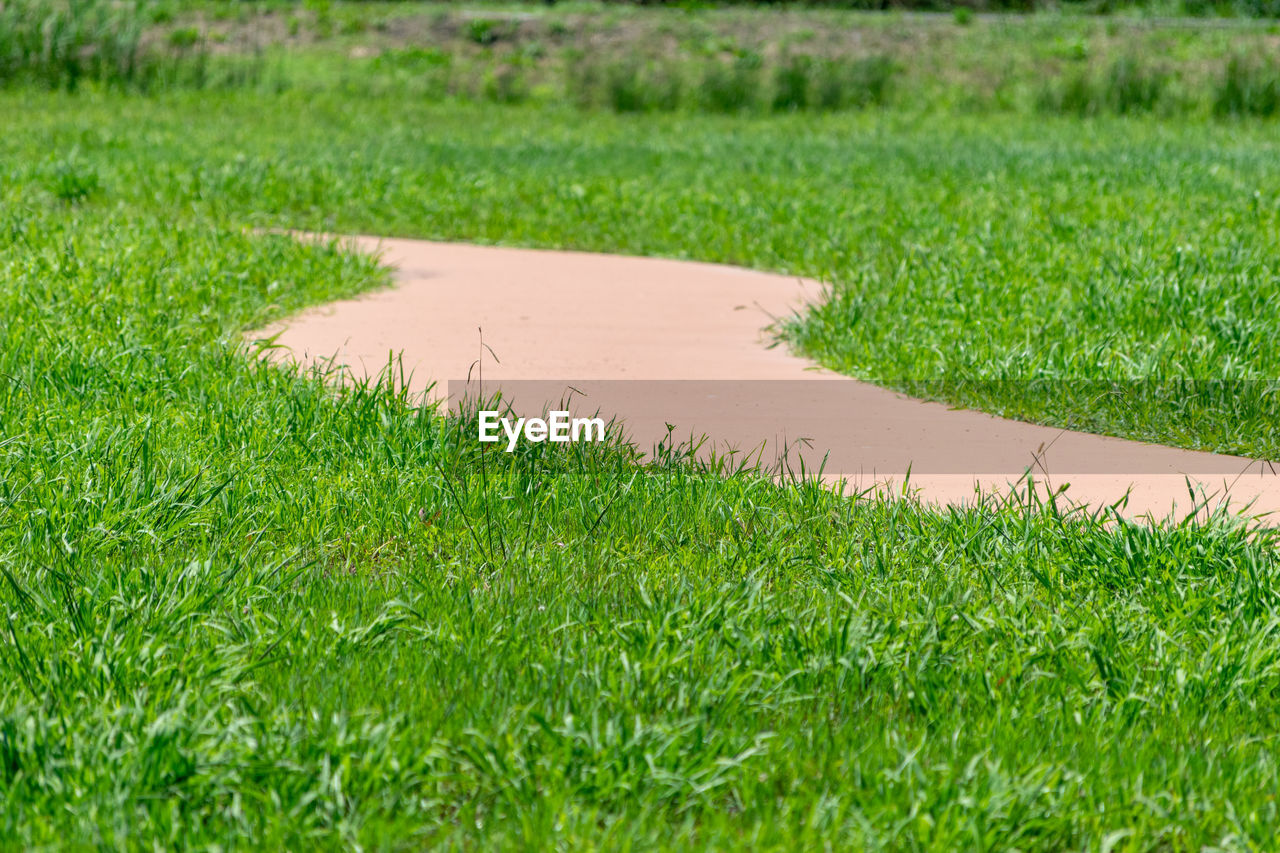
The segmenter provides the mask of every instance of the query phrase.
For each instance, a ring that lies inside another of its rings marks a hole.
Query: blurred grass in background
[[[890,107],[905,110],[1226,117],[1274,115],[1280,107],[1277,25],[1249,19],[1196,23],[1137,14],[1097,17],[1062,12],[1007,16],[875,15],[842,9],[752,8],[657,9],[570,4],[554,7],[492,4],[469,9],[433,4],[372,2],[242,3],[81,0],[14,0],[0,7],[0,84],[31,83],[70,90],[86,84],[136,91],[238,87],[358,93],[396,92],[417,98],[500,102],[571,103],[586,109],[744,113],[806,110],[823,111]]]

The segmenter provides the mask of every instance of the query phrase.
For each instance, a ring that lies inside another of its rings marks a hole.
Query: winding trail
[[[1229,498],[1231,508],[1252,516],[1280,512],[1280,479],[1268,465],[1236,457],[1190,451],[1018,422],[914,399],[827,371],[770,343],[768,326],[822,295],[818,282],[712,264],[570,252],[499,248],[401,239],[353,237],[351,248],[377,254],[395,270],[396,287],[312,309],[250,336],[255,339],[276,336],[270,357],[308,364],[332,360],[358,376],[378,375],[395,352],[416,389],[458,397],[481,351],[479,331],[495,357],[484,356],[485,392],[500,387],[524,415],[570,395],[573,411],[620,416],[638,447],[650,448],[674,428],[676,437],[711,436],[719,453],[731,448],[774,462],[785,448],[793,470],[801,458],[812,471],[825,456],[824,479],[845,478],[848,491],[872,488],[901,493],[903,480],[927,502],[972,501],[976,490],[1006,494],[1030,469],[1040,488],[1061,489],[1071,501],[1093,508],[1127,499],[1122,511],[1129,516],[1186,514]],[[1193,504],[1188,481],[1199,495]]]

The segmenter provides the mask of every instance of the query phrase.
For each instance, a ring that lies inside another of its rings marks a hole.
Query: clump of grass
[[[1231,14],[1244,17],[1269,18],[1280,18],[1280,0],[1223,0],[1219,3],[1220,8],[1224,7]]]
[[[681,106],[698,111],[716,113],[744,113],[762,108],[784,111],[812,109],[839,110],[885,103],[896,67],[888,58],[879,56],[852,60],[818,60],[806,55],[787,55],[770,69],[756,52],[742,52],[730,59],[712,58],[682,67],[669,62],[647,61],[635,55],[610,62],[601,62],[574,51],[566,63],[565,91],[580,108],[605,108],[622,113],[674,110]]]
[[[1106,106],[1115,114],[1124,114],[1154,111],[1159,104],[1165,91],[1168,76],[1157,69],[1146,67],[1131,57],[1120,57],[1109,67],[1104,88]]]
[[[412,47],[384,51],[372,59],[369,64],[374,79],[378,80],[379,88],[385,86],[437,99],[444,97],[450,93],[454,84],[454,55],[437,48],[425,48]]]
[[[1057,113],[1084,116],[1093,112],[1097,104],[1093,82],[1087,72],[1077,69],[1057,80],[1047,83],[1041,87],[1036,99],[1037,108],[1042,112]]]
[[[477,18],[467,22],[465,29],[465,36],[473,43],[483,46],[491,46],[511,35],[512,27],[507,23],[493,19]]]
[[[617,112],[673,111],[679,106],[683,87],[681,78],[677,71],[667,64],[644,63],[634,58],[609,64],[605,69],[603,83],[608,107]]]
[[[593,59],[589,59],[584,52],[576,48],[571,48],[564,51],[564,89],[566,98],[580,109],[588,110],[598,106],[602,84],[604,79],[604,69],[601,63]]]
[[[9,81],[19,79],[73,89],[84,79],[131,83],[144,71],[140,55],[141,34],[147,18],[137,3],[115,3],[104,0],[71,0],[67,4],[45,2],[41,0],[10,0],[0,5],[0,80]]]
[[[669,62],[649,63],[644,70],[650,109],[662,111],[672,111],[679,107],[685,92],[684,80],[678,69]]]
[[[1154,112],[1168,100],[1168,74],[1159,69],[1149,67],[1132,57],[1125,56],[1115,60],[1101,76],[1092,75],[1086,70],[1075,71],[1043,87],[1037,99],[1038,106],[1042,111],[1085,116],[1107,113],[1122,115]]]
[[[158,85],[206,86],[212,79],[208,73],[208,56],[196,27],[174,28],[163,41],[146,46],[142,37],[148,26],[172,16],[168,9],[143,0],[76,0],[50,3],[46,0],[8,0],[0,4],[0,83],[26,83],[75,91],[83,82],[95,82],[118,88],[145,89]],[[245,73],[253,64],[238,57],[224,64],[233,71],[226,79],[237,85],[257,79],[257,73]]]
[[[334,18],[331,0],[306,0],[303,4],[305,8],[312,12],[314,30],[317,36],[324,38],[332,36],[334,29]]]
[[[647,61],[635,54],[611,61],[596,61],[574,53],[567,64],[565,87],[568,97],[582,109],[601,108],[620,113],[637,113],[674,110],[680,107],[685,90],[685,81],[678,68],[667,62]]]
[[[170,32],[168,39],[169,44],[174,47],[180,49],[190,48],[196,45],[200,40],[200,33],[198,28],[194,27],[181,27]]]
[[[733,113],[752,110],[761,103],[762,58],[754,52],[743,52],[729,62],[715,61],[708,63],[704,69],[700,89],[702,107],[711,112]]]
[[[888,56],[874,56],[850,59],[838,58],[824,60],[817,64],[814,95],[816,106],[825,110],[835,110],[883,104],[888,100],[892,80],[896,72],[896,64]]]
[[[772,106],[775,111],[801,110],[809,106],[813,60],[807,55],[788,55],[775,67],[773,76],[774,86]]]
[[[513,104],[525,102],[530,97],[530,88],[526,74],[518,64],[505,63],[495,69],[486,77],[483,92],[486,99],[496,103]]]
[[[641,78],[639,61],[633,60],[618,62],[607,66],[604,73],[604,87],[608,104],[615,112],[642,112],[648,107],[648,92]]]
[[[1233,56],[1229,60],[1214,88],[1213,95],[1213,112],[1220,116],[1272,116],[1280,112],[1280,70],[1273,63],[1250,60],[1240,56]]]
[[[55,198],[68,204],[74,204],[84,201],[98,192],[102,186],[98,170],[73,156],[60,160],[50,171],[45,182],[46,187]]]
[[[425,70],[450,66],[453,60],[451,53],[432,47],[424,48],[411,47],[407,48],[386,50],[377,55],[372,62],[372,67],[380,70],[397,71],[402,70],[413,74],[420,73]]]

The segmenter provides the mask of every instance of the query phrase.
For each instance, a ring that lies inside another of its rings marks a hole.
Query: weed
[[[1104,77],[1096,77],[1084,69],[1073,70],[1062,78],[1043,87],[1038,97],[1038,104],[1041,110],[1086,116],[1109,112],[1121,115],[1156,111],[1167,98],[1168,75],[1159,70],[1146,67],[1132,57],[1125,56],[1113,61]]]
[[[618,113],[674,110],[679,106],[682,92],[682,82],[679,74],[666,63],[646,63],[636,57],[608,63],[602,70],[604,99],[609,108]]]
[[[1272,116],[1280,112],[1280,69],[1275,64],[1255,61],[1239,56],[1234,56],[1229,59],[1221,76],[1216,84],[1213,99],[1213,112],[1218,115],[1241,116]]]
[[[1126,56],[1116,60],[1109,68],[1104,89],[1104,101],[1109,109],[1118,114],[1153,111],[1158,105],[1165,90],[1167,78],[1162,72],[1144,66],[1134,58]]]
[[[685,82],[678,68],[669,62],[658,61],[647,64],[645,71],[645,79],[649,108],[660,111],[673,111],[681,105],[685,96]]]
[[[73,89],[83,80],[96,80],[119,84],[135,84],[146,72],[145,59],[139,54],[144,18],[135,4],[110,2],[106,0],[75,0],[67,4],[47,3],[36,0],[10,0],[0,6],[0,80],[25,79],[54,87]]]
[[[534,63],[547,55],[547,49],[542,42],[533,40],[519,46],[518,51],[518,55],[521,59]]]
[[[502,38],[504,28],[501,22],[489,19],[476,18],[468,21],[466,25],[466,34],[468,39],[474,43],[483,46],[491,46]]]
[[[74,157],[70,157],[55,163],[46,180],[46,186],[51,194],[60,201],[70,204],[82,202],[98,192],[101,186],[101,180],[97,170]]]
[[[606,74],[603,64],[594,58],[588,59],[580,50],[568,49],[563,53],[565,90],[567,98],[580,109],[586,110],[601,106],[601,91],[604,85]]]
[[[802,55],[788,55],[774,68],[773,110],[780,111],[804,109],[809,106],[811,79],[813,62],[810,57]]]
[[[888,98],[896,66],[892,60],[882,55],[856,59],[829,59],[821,62],[816,66],[815,103],[821,109],[832,110],[883,104]]]
[[[169,44],[173,47],[179,49],[184,49],[191,48],[200,42],[200,32],[198,28],[194,27],[183,27],[172,30],[168,38]]]
[[[751,52],[743,52],[729,62],[715,61],[707,63],[704,69],[699,91],[702,105],[707,111],[728,113],[747,111],[759,106],[762,96],[762,62],[759,55]]]
[[[648,91],[641,78],[641,65],[637,60],[614,62],[606,67],[604,74],[604,84],[608,105],[616,112],[641,112],[648,108]]]
[[[334,20],[332,0],[305,0],[304,7],[312,13],[315,33],[320,38],[329,38],[334,32]]]
[[[497,103],[510,104],[521,103],[529,98],[529,88],[525,74],[522,68],[517,64],[508,63],[500,66],[491,73],[486,80],[484,91],[485,97],[489,100]]]
[[[366,16],[357,9],[349,12],[344,15],[338,28],[340,35],[350,35],[359,34],[365,32],[369,29],[370,23]]]

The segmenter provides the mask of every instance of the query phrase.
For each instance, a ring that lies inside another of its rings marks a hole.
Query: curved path
[[[1037,481],[1090,508],[1123,500],[1126,515],[1182,515],[1229,497],[1231,507],[1255,515],[1280,511],[1280,478],[1266,465],[1235,457],[1189,451],[1033,425],[921,401],[826,371],[770,342],[767,327],[822,294],[817,282],[711,264],[581,253],[484,247],[399,239],[349,237],[352,248],[377,254],[395,270],[396,287],[313,309],[252,336],[276,338],[272,357],[311,363],[330,359],[358,375],[375,375],[386,367],[390,353],[398,353],[414,387],[459,397],[485,342],[485,392],[500,386],[524,414],[570,395],[575,411],[618,415],[640,448],[652,447],[674,425],[676,437],[712,436],[719,451],[753,452],[770,463],[784,453],[794,471],[802,458],[810,471],[825,457],[824,477],[847,477],[846,489],[884,488],[900,492],[904,481],[926,501],[970,501],[977,490],[1005,492],[1030,470]],[[1192,503],[1188,480],[1200,496]]]

